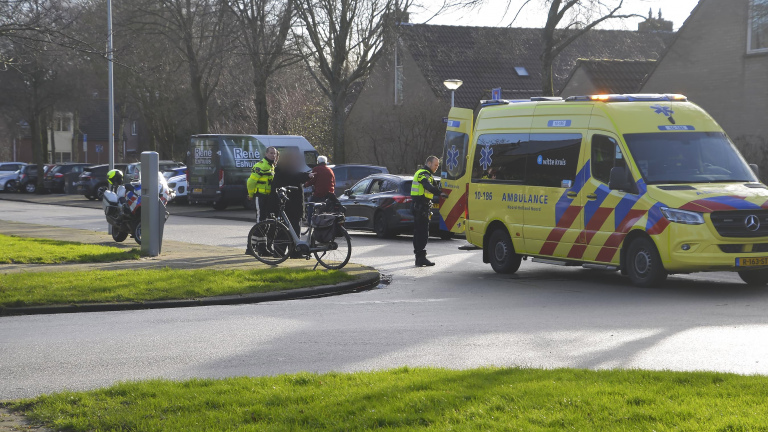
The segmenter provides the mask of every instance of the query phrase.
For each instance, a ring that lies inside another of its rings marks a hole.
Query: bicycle
[[[317,227],[310,223],[306,235],[307,241],[301,239],[290,226],[285,210],[286,203],[289,199],[286,192],[296,186],[289,186],[276,189],[279,200],[279,212],[277,216],[271,214],[269,218],[255,224],[251,229],[248,235],[248,244],[253,256],[259,261],[268,265],[277,265],[291,258],[304,258],[308,260],[313,255],[318,263],[328,269],[336,270],[344,267],[348,262],[351,256],[351,239],[344,226],[344,213],[323,213],[319,210],[329,207],[329,203],[307,203],[314,206],[314,214],[332,215],[334,220],[331,229],[335,230],[332,240],[324,242],[315,235]]]

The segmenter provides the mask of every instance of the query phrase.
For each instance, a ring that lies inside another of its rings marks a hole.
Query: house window
[[[71,152],[56,152],[56,158],[55,163],[63,163],[70,162],[72,161],[71,156]]]
[[[401,105],[403,102],[403,68],[401,54],[401,43],[396,43],[394,57],[395,69],[394,96],[394,101],[395,105]]]
[[[71,118],[67,116],[63,116],[61,117],[56,117],[54,120],[54,130],[57,131],[63,131],[67,132],[70,131],[71,122]]]
[[[768,52],[768,0],[752,0],[750,4],[748,43],[747,53],[762,52]]]
[[[137,122],[138,121],[134,120],[131,125],[131,134],[134,136],[138,135],[138,129]]]

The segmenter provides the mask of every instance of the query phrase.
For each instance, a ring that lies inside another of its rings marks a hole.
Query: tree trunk
[[[331,133],[333,145],[333,162],[336,164],[346,163],[345,144],[344,140],[345,134],[345,126],[346,115],[344,103],[346,98],[347,93],[346,89],[341,89],[334,92],[333,103],[331,109]]]
[[[257,134],[262,135],[269,135],[269,115],[267,103],[267,77],[259,76],[259,73],[254,79],[254,88],[255,92],[254,101],[257,117]],[[256,69],[256,65],[254,65],[254,69]]]
[[[55,134],[56,128],[56,121],[55,117],[54,117],[52,122],[48,122],[49,125],[51,125],[50,136],[50,145],[52,161],[53,163],[57,163],[56,156]]]
[[[207,101],[202,89],[202,79],[198,74],[192,77],[192,91],[197,113],[197,123],[198,129],[197,133],[201,134],[205,134],[209,133],[209,129],[207,105]]]
[[[41,138],[39,118],[32,113],[29,123],[32,145],[33,161],[38,166],[37,187],[37,191],[41,194],[44,190],[43,181],[44,183],[43,168],[46,162],[44,155],[42,152]]]

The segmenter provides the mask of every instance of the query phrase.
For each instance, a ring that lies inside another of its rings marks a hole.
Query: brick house
[[[439,154],[445,130],[442,120],[449,112],[451,93],[442,85],[445,79],[460,79],[464,83],[455,93],[455,106],[477,109],[481,99],[490,99],[492,89],[501,87],[503,99],[518,99],[541,95],[541,62],[539,57],[543,47],[540,29],[443,26],[402,23],[389,45],[389,51],[376,64],[349,113],[346,124],[346,146],[347,162],[368,163],[387,166],[391,172],[411,172],[429,154]],[[557,93],[562,89],[578,59],[604,59],[655,60],[663,53],[675,33],[662,31],[645,32],[614,30],[593,30],[579,38],[560,54],[553,65],[554,85]]]
[[[748,161],[761,165],[764,173],[768,167],[768,157],[765,150],[768,145],[768,123],[766,119],[768,108],[768,0],[701,0],[684,24],[643,85],[641,91],[648,93],[681,93],[706,110],[714,117],[740,149]]]

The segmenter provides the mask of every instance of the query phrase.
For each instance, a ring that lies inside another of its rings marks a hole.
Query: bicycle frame
[[[322,252],[332,250],[327,244],[321,247],[311,247],[309,241],[311,241],[314,228],[310,221],[309,227],[306,233],[306,237],[307,241],[301,239],[301,237],[297,235],[290,223],[289,219],[285,211],[285,203],[289,198],[282,192],[277,192],[280,200],[279,211],[279,217],[274,218],[277,222],[281,223],[287,227],[294,243],[294,250],[306,256],[314,252]],[[321,203],[306,203],[315,207],[323,205]]]

